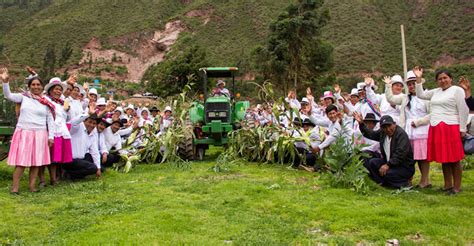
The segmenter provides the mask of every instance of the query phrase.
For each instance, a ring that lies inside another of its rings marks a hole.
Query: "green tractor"
[[[205,154],[205,150],[209,148],[209,145],[224,146],[228,143],[228,138],[227,134],[231,131],[240,127],[240,123],[245,117],[247,109],[250,105],[248,101],[240,101],[232,95],[235,91],[235,77],[239,70],[237,67],[209,67],[207,68],[201,68],[199,72],[203,82],[204,102],[193,102],[190,109],[190,119],[194,128],[194,137],[189,139],[179,148],[181,156],[187,159],[195,159],[202,160]],[[217,96],[214,95],[208,96],[207,86],[209,78],[232,78],[232,89],[230,97],[221,95]]]

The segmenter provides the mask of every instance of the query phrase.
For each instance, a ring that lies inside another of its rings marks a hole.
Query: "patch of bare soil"
[[[78,66],[68,68],[70,73],[75,72],[80,70],[83,71],[93,67],[100,72],[101,78],[108,78],[124,80],[136,82],[140,81],[148,67],[159,62],[163,61],[165,55],[176,41],[179,34],[185,29],[180,20],[177,20],[167,23],[164,30],[141,33],[134,33],[110,39],[108,43],[112,48],[104,48],[100,41],[95,38],[91,39],[83,48],[83,56]],[[127,69],[127,73],[118,74],[114,72],[103,70],[100,64],[109,64],[114,67],[121,66]],[[97,74],[97,72],[89,71],[91,73]]]

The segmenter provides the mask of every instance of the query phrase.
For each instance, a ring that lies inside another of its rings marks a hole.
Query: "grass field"
[[[22,180],[21,196],[9,195],[12,169],[3,162],[0,166],[0,244],[24,244],[28,245],[51,244],[201,244],[209,245],[240,244],[278,245],[285,244],[345,243],[384,244],[387,239],[398,239],[404,244],[474,244],[473,194],[474,171],[466,171],[463,175],[463,192],[456,196],[447,196],[438,190],[442,185],[442,174],[439,166],[433,166],[431,172],[434,188],[424,191],[398,192],[381,188],[373,188],[368,195],[361,195],[347,189],[328,188],[318,174],[312,174],[277,165],[259,165],[255,163],[244,163],[234,166],[227,172],[216,173],[211,170],[216,153],[206,161],[193,163],[190,169],[182,170],[165,165],[140,165],[127,174],[109,171],[99,181],[92,178],[79,182],[63,182],[57,187],[48,187],[37,193],[27,193],[26,177]]]

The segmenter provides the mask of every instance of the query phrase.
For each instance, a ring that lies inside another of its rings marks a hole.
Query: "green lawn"
[[[366,195],[361,195],[347,189],[328,188],[318,174],[312,174],[277,165],[260,165],[248,163],[232,167],[230,172],[215,173],[211,169],[212,161],[194,162],[191,169],[183,170],[164,165],[140,165],[127,174],[110,171],[100,180],[89,179],[81,182],[63,182],[57,187],[48,187],[35,194],[27,192],[26,175],[22,182],[22,192],[20,196],[9,195],[12,169],[1,162],[0,169],[0,244],[132,244],[254,244],[277,245],[284,244],[347,243],[354,244],[358,242],[382,244],[388,239],[396,238],[405,244],[454,244],[474,244],[473,194],[474,171],[465,171],[463,192],[456,196],[447,196],[438,190],[442,185],[442,174],[439,166],[433,166],[431,174],[435,187],[428,191],[398,193],[388,189],[375,188]]]

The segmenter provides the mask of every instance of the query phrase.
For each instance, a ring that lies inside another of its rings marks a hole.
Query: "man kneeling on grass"
[[[355,112],[354,117],[358,122],[360,129],[364,137],[375,141],[379,141],[382,155],[382,158],[372,158],[363,165],[368,169],[370,177],[376,182],[381,185],[396,188],[407,187],[411,185],[410,181],[415,172],[413,154],[412,148],[407,134],[401,127],[397,126],[392,117],[387,115],[381,117],[380,122],[381,129],[375,131],[370,129],[365,125],[361,115]]]

